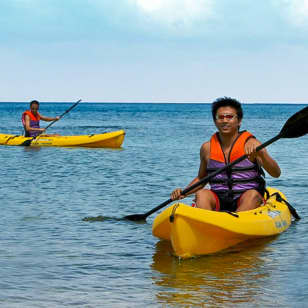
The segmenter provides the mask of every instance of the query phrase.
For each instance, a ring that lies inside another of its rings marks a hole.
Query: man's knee
[[[243,193],[240,199],[238,210],[239,211],[253,209],[258,207],[263,203],[263,199],[261,195],[257,190],[252,189]]]
[[[211,210],[215,210],[216,206],[216,200],[213,194],[210,190],[204,189],[197,191],[196,194],[196,207]]]
[[[243,198],[252,199],[258,201],[262,201],[263,199],[261,195],[257,190],[253,189],[249,190],[244,193],[243,194]]]

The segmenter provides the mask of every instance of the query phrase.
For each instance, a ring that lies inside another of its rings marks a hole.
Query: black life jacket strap
[[[278,192],[276,192],[271,195],[271,196],[275,196],[277,201],[280,202],[284,202],[287,206],[290,212],[295,219],[296,220],[300,220],[301,218],[297,213],[297,212],[293,206],[286,200],[283,198],[282,197]]]

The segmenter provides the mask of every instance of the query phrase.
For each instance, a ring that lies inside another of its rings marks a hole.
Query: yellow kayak
[[[125,134],[125,130],[120,130],[118,131],[100,134],[87,135],[73,136],[52,136],[48,137],[43,135],[39,136],[36,138],[13,135],[4,134],[0,134],[0,145],[19,146],[28,145],[32,147],[50,146],[63,147],[79,147],[102,148],[120,148],[124,140]]]
[[[175,204],[166,209],[155,218],[152,228],[153,235],[161,239],[170,241],[175,254],[177,256],[184,258],[214,253],[235,245],[241,242],[257,238],[261,238],[276,235],[288,229],[291,223],[291,214],[288,207],[285,202],[276,197],[275,193],[277,193],[286,201],[286,197],[279,191],[273,188],[267,188],[270,194],[265,205],[253,210],[241,212],[222,212],[210,211],[191,207],[182,203]]]

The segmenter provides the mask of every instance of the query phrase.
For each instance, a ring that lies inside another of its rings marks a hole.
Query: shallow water
[[[81,103],[47,131],[64,135],[90,134],[125,129],[126,135],[122,149],[50,148],[0,147],[2,165],[0,181],[1,205],[2,209],[0,241],[0,306],[5,307],[121,307],[188,307],[192,306],[229,307],[303,307],[308,298],[308,282],[307,187],[308,171],[307,144],[308,136],[294,139],[278,140],[267,149],[276,158],[282,169],[282,176],[278,179],[267,177],[268,185],[276,187],[285,193],[290,203],[296,208],[302,219],[291,226],[286,232],[275,238],[241,245],[218,254],[182,261],[173,256],[170,245],[153,237],[151,233],[151,224],[156,214],[151,215],[144,224],[121,220],[125,215],[143,213],[148,211],[169,198],[170,192],[176,187],[185,187],[196,174],[199,166],[199,150],[202,142],[209,139],[214,129],[210,113],[210,104],[100,104]],[[251,131],[263,142],[275,136],[289,117],[305,106],[301,105],[265,105],[244,105],[245,116],[242,127]],[[29,104],[17,103],[0,103],[0,133],[21,134],[20,115]],[[53,116],[63,113],[70,105],[66,103],[41,103],[41,114]],[[97,221],[91,221],[84,219],[97,217]]]

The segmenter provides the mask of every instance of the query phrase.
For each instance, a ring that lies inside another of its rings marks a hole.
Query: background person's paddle
[[[44,132],[40,132],[37,136],[32,138],[25,141],[21,144],[19,145],[24,146],[30,146],[33,141],[35,140],[43,133],[51,126],[56,122],[60,120],[65,114],[69,112],[82,101],[81,100],[80,98],[77,102],[72,105],[72,106],[59,116],[59,119],[53,121],[48,125],[46,127],[44,131]]]
[[[282,138],[295,138],[300,137],[308,133],[308,107],[306,107],[301,110],[290,117],[284,125],[279,134],[256,148],[256,151],[259,151],[274,142]],[[219,169],[205,177],[196,183],[187,188],[182,191],[182,196],[189,192],[202,185],[205,185],[211,178],[243,160],[249,156],[243,155],[234,161]],[[138,221],[145,220],[148,216],[164,207],[170,203],[174,201],[170,198],[158,206],[147,212],[143,214],[135,214],[126,216],[123,218],[133,221]]]

